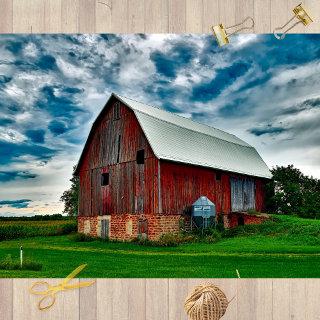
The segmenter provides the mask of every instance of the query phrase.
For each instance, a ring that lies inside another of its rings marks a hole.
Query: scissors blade
[[[74,284],[70,284],[69,286],[69,284],[65,285],[65,288],[68,289],[73,289],[87,287],[92,285],[97,281],[93,280],[95,281],[85,281]]]
[[[62,282],[64,284],[66,284],[78,274],[87,266],[87,264],[83,264],[81,265],[71,272]]]

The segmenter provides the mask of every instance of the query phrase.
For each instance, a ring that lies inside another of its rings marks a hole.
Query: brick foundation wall
[[[110,216],[110,228],[109,235],[110,239],[125,240],[131,240],[138,237],[140,235],[139,230],[139,221],[145,221],[147,238],[151,240],[157,240],[162,234],[169,233],[177,233],[182,229],[188,230],[190,227],[190,217],[178,215],[165,215],[157,214],[141,215],[119,214]],[[87,234],[95,237],[100,236],[99,225],[99,220],[102,218],[97,216],[94,217],[78,216],[78,232]]]
[[[188,217],[183,217],[180,215],[163,215],[159,214],[129,215],[111,215],[110,232],[110,238],[115,239],[128,240],[136,238],[140,235],[139,230],[139,221],[145,221],[146,228],[146,232],[148,239],[153,240],[157,240],[162,234],[169,233],[178,233],[183,226],[181,225],[181,221],[188,221]],[[188,226],[188,222],[186,222],[186,226]],[[128,227],[128,223],[130,223],[130,227]],[[129,229],[132,232],[128,232]]]
[[[232,228],[238,226],[238,218],[241,217],[242,217],[245,225],[248,224],[260,224],[265,221],[269,219],[270,218],[266,215],[256,215],[244,213],[230,213],[232,214],[224,215],[224,224],[225,228]]]
[[[110,239],[125,240],[130,240],[136,238],[138,235],[138,216],[136,215],[124,214],[114,214],[116,215],[111,215],[110,222]]]
[[[146,215],[118,214],[119,215],[103,216],[94,216],[90,217],[86,216],[78,216],[78,232],[87,234],[94,237],[99,237],[101,234],[101,219],[109,219],[109,239],[129,241],[141,235],[139,228],[139,221],[145,221],[146,237],[151,240],[158,240],[162,234],[171,233],[177,233],[182,230],[190,231],[190,216],[153,214]],[[268,219],[268,215],[253,215],[244,213],[223,214],[223,220],[225,228],[232,228],[238,226],[238,221],[239,217],[243,217],[244,224],[260,224]]]
[[[80,233],[84,233],[93,237],[97,237],[98,235],[98,216],[94,216],[90,217],[86,216],[78,216],[78,232]]]

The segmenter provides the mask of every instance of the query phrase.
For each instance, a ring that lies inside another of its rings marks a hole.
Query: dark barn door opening
[[[255,210],[255,187],[254,180],[249,178],[230,178],[231,188],[231,212],[238,212],[247,211],[251,209]]]
[[[243,226],[244,224],[244,217],[243,216],[239,216],[238,219],[238,226]]]

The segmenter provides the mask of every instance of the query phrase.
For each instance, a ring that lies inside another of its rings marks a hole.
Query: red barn
[[[118,95],[112,94],[102,111],[94,122],[75,172],[80,178],[80,198],[78,218],[78,231],[95,236],[109,237],[113,239],[129,239],[145,233],[151,239],[156,239],[163,233],[176,232],[189,221],[188,208],[202,195],[206,196],[216,205],[217,215],[222,217],[226,226],[235,225],[239,223],[253,223],[257,217],[242,214],[250,209],[262,212],[264,208],[264,185],[271,175],[267,166],[254,148],[234,135],[157,108]]]

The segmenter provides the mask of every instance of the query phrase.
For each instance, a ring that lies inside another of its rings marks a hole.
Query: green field
[[[192,243],[182,244],[176,247],[158,247],[142,246],[134,243],[104,242],[98,240],[90,242],[74,242],[68,235],[26,238],[0,242],[0,260],[10,254],[15,258],[19,258],[19,248],[21,244],[24,248],[25,256],[35,261],[42,263],[43,267],[41,271],[14,271],[0,270],[0,277],[64,277],[77,266],[85,262],[89,266],[82,272],[81,277],[231,277],[236,277],[236,268],[242,277],[320,277],[320,221],[304,219],[291,216],[276,216],[276,221],[266,223],[260,226],[245,226],[227,232],[219,242],[211,244],[207,243]]]
[[[37,221],[30,219],[24,221],[14,220],[0,220],[0,241],[6,240],[10,240],[33,237],[36,236],[48,236],[69,234],[71,232],[75,232],[77,229],[77,224],[75,219],[69,219],[57,220]]]

